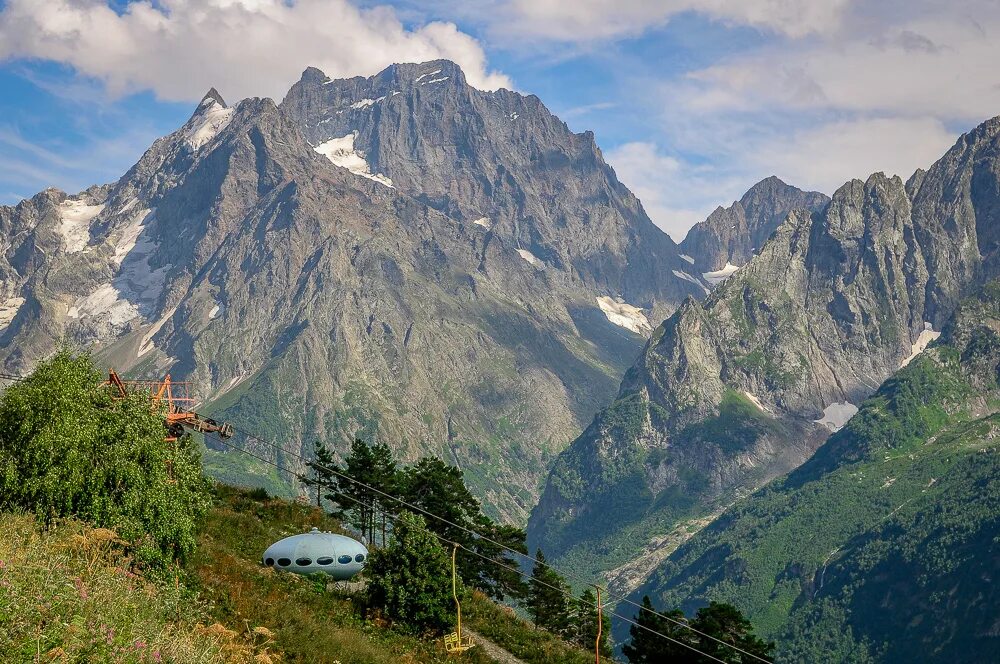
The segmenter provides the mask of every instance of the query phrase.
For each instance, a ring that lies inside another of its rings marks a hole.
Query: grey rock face
[[[14,208],[0,208],[0,229],[6,242],[0,255],[0,359],[6,370],[26,371],[64,338],[95,351],[101,361],[138,376],[163,375],[193,382],[203,412],[220,416],[295,450],[309,452],[316,437],[344,446],[355,436],[377,437],[392,444],[403,459],[433,453],[458,464],[493,514],[522,522],[536,495],[549,458],[565,446],[613,395],[620,376],[642,348],[644,337],[610,321],[597,300],[630,302],[633,328],[650,330],[646,316],[663,316],[699,287],[671,273],[681,261],[671,240],[651,225],[638,203],[604,163],[590,135],[574,135],[533,97],[474,91],[451,62],[394,66],[374,78],[333,81],[309,69],[280,107],[268,99],[249,99],[229,108],[214,90],[206,95],[185,127],[157,141],[118,182],[71,197],[49,190]],[[282,465],[300,471],[297,459],[278,455]]]
[[[702,515],[798,465],[886,379],[923,348],[950,317],[961,296],[996,274],[994,235],[1000,216],[997,206],[999,121],[992,119],[964,137],[922,177],[914,176],[908,185],[880,174],[844,184],[819,214],[794,209],[755,256],[702,302],[688,300],[655,331],[642,356],[625,376],[618,397],[557,460],[542,497],[529,522],[529,538],[557,560],[582,561],[593,571],[615,566],[682,518]]]
[[[819,192],[806,192],[786,184],[776,177],[771,176],[754,185],[742,198],[727,208],[719,207],[704,221],[692,227],[680,245],[682,253],[692,258],[697,272],[702,273],[717,271],[729,264],[737,266],[745,265],[763,246],[769,237],[791,211],[797,209],[819,212],[829,201],[829,197]]]

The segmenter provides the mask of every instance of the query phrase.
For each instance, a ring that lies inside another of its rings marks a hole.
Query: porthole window
[[[349,555],[342,555],[338,558],[338,562],[342,564],[348,564],[352,561],[352,557]]]
[[[291,560],[287,558],[278,558],[277,562],[279,566],[286,567],[291,564]]]
[[[365,558],[364,554],[357,554],[354,559],[356,563],[360,563],[364,562]]]
[[[331,557],[322,557],[315,560],[318,565],[324,566],[332,564],[335,560]]]
[[[265,560],[265,564],[268,566],[273,566],[274,564],[274,559],[272,558],[268,558]]]
[[[302,558],[296,559],[296,565],[303,567],[308,566],[312,564],[312,559],[304,557]]]

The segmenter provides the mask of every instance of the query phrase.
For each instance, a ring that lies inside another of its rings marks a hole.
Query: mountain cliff
[[[829,197],[819,192],[806,192],[785,183],[772,175],[751,187],[742,198],[727,208],[719,207],[705,220],[692,227],[680,245],[683,254],[689,257],[698,272],[705,275],[706,280],[717,281],[726,276],[727,266],[738,268],[748,262],[792,210],[801,209],[817,213],[830,201]]]
[[[962,296],[995,272],[1000,119],[993,119],[967,134],[925,174],[918,174],[908,183],[879,174],[843,185],[820,213],[794,209],[747,265],[730,276],[703,302],[688,300],[656,330],[642,355],[626,374],[616,399],[556,461],[541,499],[529,522],[529,539],[557,561],[594,575],[623,565],[612,578],[624,588],[634,587],[693,528],[740,496],[801,464],[890,375],[917,356],[938,334]],[[652,563],[627,565],[638,552]]]
[[[24,371],[63,340],[92,349],[106,362],[139,377],[171,373],[174,380],[191,380],[202,410],[304,452],[318,436],[339,445],[357,436],[386,440],[405,458],[434,453],[459,464],[494,515],[521,522],[533,503],[549,458],[573,438],[613,391],[657,319],[703,288],[671,272],[686,262],[605,163],[590,134],[573,134],[536,99],[507,91],[484,93],[469,87],[457,65],[440,61],[421,65],[395,65],[373,78],[333,81],[310,68],[279,106],[268,99],[249,99],[229,107],[213,89],[182,128],[156,142],[121,180],[71,196],[51,189],[0,213],[0,228],[6,241],[0,256],[0,360],[7,371]]]
[[[709,600],[731,601],[745,612],[758,629],[779,642],[778,661],[995,661],[1000,654],[996,617],[1000,598],[992,581],[1000,571],[1000,449],[997,435],[1000,430],[1000,283],[994,281],[962,305],[939,342],[889,379],[862,407],[858,414],[801,467],[738,504],[676,551],[635,595],[650,594],[661,606],[693,606]]]

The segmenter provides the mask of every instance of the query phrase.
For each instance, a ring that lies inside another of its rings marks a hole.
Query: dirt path
[[[467,634],[472,637],[476,647],[480,648],[492,659],[501,664],[526,664],[524,662],[499,646],[487,640],[478,633],[463,626],[463,636]]]

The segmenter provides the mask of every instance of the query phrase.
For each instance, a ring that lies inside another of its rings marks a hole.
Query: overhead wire
[[[568,578],[572,578],[588,585],[596,585],[574,574],[567,574],[532,556],[496,541],[472,529],[430,512],[398,497],[366,484],[337,470],[308,459],[301,454],[287,449],[275,442],[266,440],[233,426],[233,430],[250,439],[269,446],[278,451],[298,459],[392,500],[410,509],[445,523],[538,565],[542,565]],[[691,627],[689,623],[659,612],[628,599],[625,595],[613,595],[605,586],[604,591],[610,598],[601,607],[623,602],[693,632],[762,662],[770,664],[771,660],[761,657],[711,635]],[[290,469],[283,468],[267,459],[235,445],[217,435],[212,434],[213,438],[233,449],[248,454],[285,472],[292,473],[301,480],[307,479]],[[668,637],[616,613],[608,612],[612,615],[626,622],[674,641]],[[28,377],[12,374],[0,373],[0,379],[20,381]],[[460,545],[464,549],[495,564],[501,563]],[[681,641],[675,641],[686,647],[691,647]],[[506,565],[500,565],[508,569],[514,570]],[[346,496],[351,499],[357,501],[353,496]],[[715,659],[704,653],[700,654]],[[516,569],[521,574],[525,573]]]
[[[389,499],[409,509],[420,513],[452,526],[523,558],[527,561],[542,565],[559,573],[565,577],[574,579],[589,586],[594,584],[576,575],[566,574],[529,554],[514,549],[468,527],[427,511],[402,499],[347,475],[338,470],[306,458],[300,453],[287,449],[275,442],[266,440],[233,425],[233,430],[252,440],[269,446],[287,455],[298,459],[311,465]],[[668,621],[754,659],[769,664],[771,661],[693,627],[687,622],[651,609],[633,601],[622,595],[616,596],[605,589],[610,597],[604,605],[622,602]]]
[[[607,614],[650,633],[691,650],[713,661],[725,664],[724,661],[689,644],[671,637],[640,623],[609,610]],[[456,546],[466,552],[482,559],[488,563],[515,573],[522,577],[526,577],[527,573],[522,569],[505,564],[495,559],[484,555],[460,543],[450,541],[445,537],[428,529],[428,532],[444,544],[451,546]],[[246,454],[281,471],[290,473],[302,480],[308,479],[288,468],[284,468],[278,463],[251,451],[213,433],[205,435],[210,436],[222,444],[238,452]],[[569,591],[541,580],[532,578],[532,582],[556,591],[572,601],[578,601]],[[343,493],[343,497],[374,510],[377,506]],[[389,513],[384,514],[394,522],[402,517]]]

